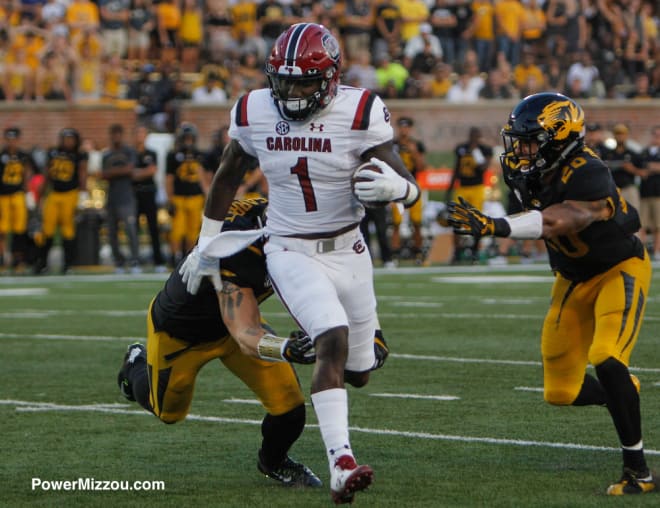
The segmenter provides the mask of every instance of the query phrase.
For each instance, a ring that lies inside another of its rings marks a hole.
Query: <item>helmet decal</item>
[[[582,131],[584,123],[583,111],[572,100],[559,101],[552,102],[545,106],[538,118],[538,123],[546,131],[554,135],[555,141],[562,141],[568,138],[570,134],[574,132],[578,134]]]
[[[299,50],[299,45],[302,39],[302,34],[310,25],[304,23],[300,23],[302,24],[295,25],[288,42],[285,54],[285,65],[290,66],[296,66],[296,56]]]
[[[540,92],[526,97],[515,106],[501,132],[505,151],[500,156],[504,179],[508,186],[517,191],[516,195],[528,206],[536,207],[534,200],[558,169],[584,146],[584,113],[582,107],[572,99],[562,94],[551,92]]]
[[[340,56],[340,50],[339,45],[337,41],[331,34],[327,33],[322,38],[322,44],[331,59],[337,63],[338,63]]]
[[[273,98],[284,120],[305,120],[321,109],[329,105],[337,93],[342,59],[339,44],[336,39],[328,29],[321,25],[313,23],[299,23],[291,26],[278,37],[267,60],[265,68]]]

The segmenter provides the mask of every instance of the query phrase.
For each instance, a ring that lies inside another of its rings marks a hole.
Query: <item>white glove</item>
[[[476,147],[478,148],[473,149],[472,153],[471,153],[473,158],[477,165],[481,165],[485,163],[487,161],[486,160],[483,154],[480,149],[480,148]]]
[[[359,173],[370,180],[356,182],[354,187],[356,196],[359,200],[367,202],[372,201],[391,201],[402,200],[408,197],[410,183],[393,169],[387,163],[376,158],[371,158],[370,162],[381,169],[383,173],[379,173],[366,169]]]
[[[202,279],[206,276],[210,277],[213,284],[216,290],[220,290],[222,286],[220,275],[220,269],[219,258],[206,256],[200,253],[198,245],[188,254],[179,271],[183,281],[186,285],[187,291],[192,294],[197,294]]]
[[[89,195],[88,191],[84,190],[80,190],[78,194],[78,198],[77,207],[79,210],[85,208],[85,204],[89,199]]]
[[[29,191],[25,193],[25,200],[26,206],[29,211],[33,211],[36,210],[37,205],[34,193],[31,191]]]

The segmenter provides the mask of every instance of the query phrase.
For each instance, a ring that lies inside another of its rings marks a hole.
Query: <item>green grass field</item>
[[[356,495],[356,507],[570,507],[659,506],[660,493],[625,500],[608,498],[603,492],[620,474],[619,444],[605,408],[553,408],[542,401],[539,331],[549,298],[551,277],[545,266],[526,271],[481,269],[430,268],[376,273],[381,323],[393,352],[383,369],[373,374],[371,383],[361,390],[349,389],[351,436],[357,459],[375,468],[375,483],[367,492]],[[145,335],[145,308],[164,280],[161,276],[123,277],[76,276],[70,277],[0,279],[0,428],[2,435],[0,466],[0,506],[151,506],[312,507],[332,505],[327,486],[314,490],[285,489],[259,475],[255,466],[262,409],[250,401],[255,397],[215,361],[200,371],[190,419],[169,427],[119,396],[115,379],[126,345]],[[655,277],[644,323],[631,365],[641,381],[644,436],[651,466],[660,469],[660,294]],[[159,480],[165,483],[164,492],[32,491],[32,478],[47,480]],[[313,410],[308,406],[308,426],[291,454],[308,465],[327,483],[327,464]],[[268,320],[284,334],[294,327],[274,297],[262,307]],[[297,368],[306,393],[309,389],[311,366]]]

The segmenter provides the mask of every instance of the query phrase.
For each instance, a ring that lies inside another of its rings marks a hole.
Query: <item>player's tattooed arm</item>
[[[257,348],[259,340],[266,332],[261,324],[261,317],[257,300],[251,288],[240,287],[229,281],[223,280],[221,289],[217,293],[222,319],[230,334],[236,341],[244,353],[259,358]]]
[[[612,200],[608,199],[601,199],[593,201],[582,201],[568,200],[561,203],[554,204],[543,210],[543,238],[551,238],[576,233],[585,229],[594,222],[606,220],[610,219],[614,213],[614,206]]]
[[[241,291],[241,288],[227,281],[223,281],[220,292],[221,298],[219,299],[222,316],[233,322],[236,318],[237,311],[241,304],[243,299],[243,295]]]

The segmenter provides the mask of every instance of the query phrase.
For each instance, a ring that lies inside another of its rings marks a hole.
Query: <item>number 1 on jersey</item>
[[[299,157],[296,165],[291,168],[291,174],[297,175],[299,183],[301,187],[305,204],[305,208],[307,212],[317,211],[317,205],[313,187],[309,175],[307,161],[307,157]]]

